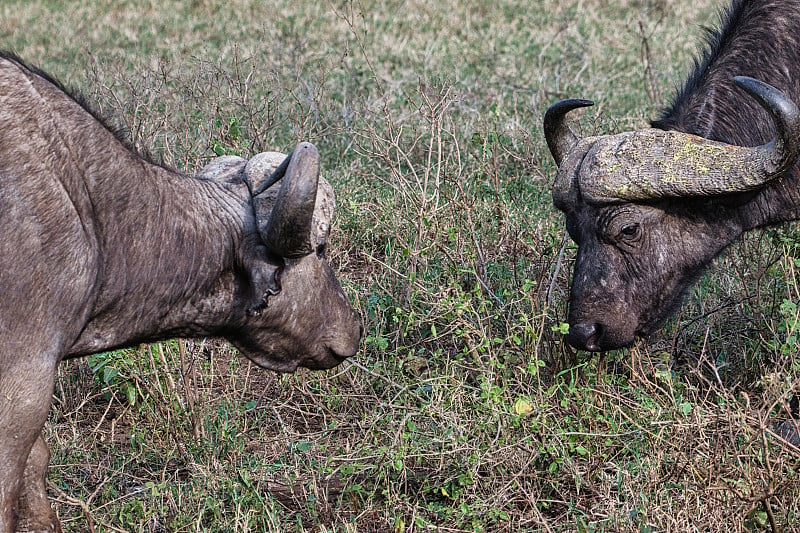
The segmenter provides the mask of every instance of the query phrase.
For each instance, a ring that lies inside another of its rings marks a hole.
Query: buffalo
[[[45,73],[26,64],[12,54],[2,53],[0,59],[0,302],[0,532],[61,530],[47,499],[44,482],[49,453],[41,434],[50,404],[58,363],[63,359],[179,336],[217,336],[226,338],[249,359],[267,369],[290,373],[299,367],[329,369],[356,353],[362,334],[360,321],[325,258],[334,206],[333,190],[320,175],[320,156],[313,145],[301,142],[288,157],[266,152],[248,160],[230,155],[212,161],[195,176],[183,175],[140,156],[78,98]]]
[[[580,350],[603,351],[624,347],[658,329],[680,304],[684,295],[715,257],[748,230],[800,218],[800,113],[794,102],[800,98],[800,0],[735,0],[725,13],[720,30],[711,32],[708,47],[669,108],[645,130],[582,138],[572,132],[565,117],[572,110],[591,105],[591,101],[572,99],[554,103],[544,115],[544,129],[548,147],[559,168],[552,188],[554,205],[565,214],[567,231],[578,246],[569,304],[569,343]]]

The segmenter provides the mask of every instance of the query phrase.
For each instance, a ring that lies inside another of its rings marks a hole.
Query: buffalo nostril
[[[567,338],[568,342],[575,348],[590,351],[601,351],[598,342],[601,335],[602,325],[595,323],[581,323],[570,326]]]

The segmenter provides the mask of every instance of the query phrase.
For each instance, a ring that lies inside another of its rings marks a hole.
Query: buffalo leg
[[[46,472],[50,457],[49,451],[41,433],[32,447],[26,463],[19,502],[19,512],[20,518],[17,527],[17,532],[61,532],[59,522],[48,501],[45,485]]]
[[[43,361],[44,357],[12,361],[0,365],[0,533],[11,533],[15,531],[19,514],[19,503],[23,488],[27,489],[30,483],[24,479],[30,473],[34,487],[36,477],[42,473],[43,452],[48,454],[43,441],[39,444],[36,439],[41,439],[41,432],[49,409],[56,366],[55,362]],[[26,494],[25,505],[38,505],[36,496],[32,499]]]

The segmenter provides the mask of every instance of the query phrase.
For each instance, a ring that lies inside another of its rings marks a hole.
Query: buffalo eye
[[[602,238],[609,243],[625,249],[633,249],[638,247],[641,243],[643,237],[644,229],[642,225],[642,214],[634,208],[629,207],[615,209],[601,215],[600,220],[601,227],[603,227]]]
[[[637,247],[641,239],[642,233],[642,229],[640,223],[628,223],[621,226],[615,239],[618,244],[628,247]]]
[[[623,226],[620,230],[620,237],[627,240],[633,239],[639,236],[640,230],[640,225],[635,223],[631,223]]]

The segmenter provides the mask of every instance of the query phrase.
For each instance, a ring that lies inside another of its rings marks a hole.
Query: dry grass
[[[330,372],[276,375],[253,368],[222,342],[198,340],[144,346],[63,365],[46,437],[54,452],[49,483],[66,531],[375,531],[790,531],[798,519],[798,450],[772,433],[788,415],[787,398],[800,384],[795,345],[797,327],[796,234],[791,228],[751,236],[702,281],[676,323],[647,344],[595,360],[570,351],[557,331],[564,312],[573,250],[550,203],[548,184],[554,170],[539,130],[545,106],[563,96],[591,97],[599,106],[581,120],[584,131],[638,128],[662,106],[686,71],[720,2],[673,0],[542,0],[535,2],[276,2],[138,2],[6,2],[0,5],[0,42],[76,87],[129,130],[136,145],[183,169],[195,169],[219,152],[250,154],[267,149],[286,149],[302,139],[318,143],[339,203],[333,260],[344,286],[365,319],[366,338],[356,360]]]

